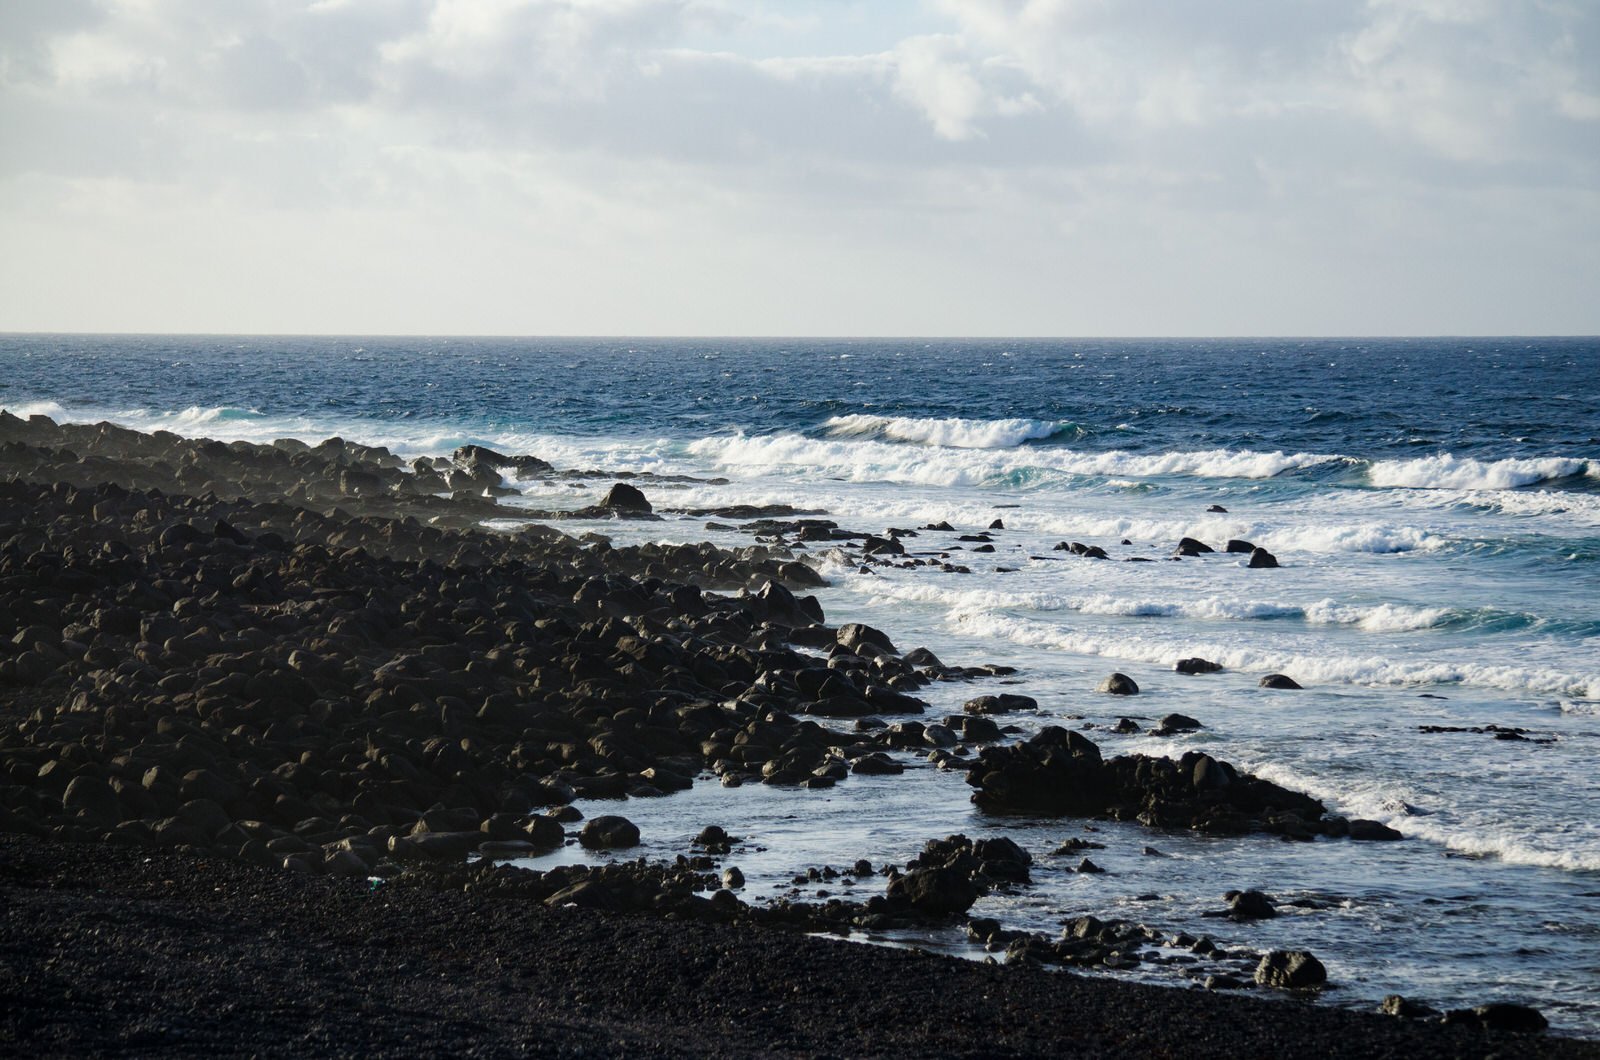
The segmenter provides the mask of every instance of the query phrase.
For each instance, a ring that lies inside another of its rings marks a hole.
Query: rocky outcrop
[[[1179,760],[1131,754],[1104,761],[1098,746],[1080,734],[1052,725],[1024,743],[985,747],[967,774],[975,805],[990,813],[1039,814],[1136,820],[1151,827],[1192,829],[1216,834],[1271,833],[1307,839],[1327,832],[1321,802],[1242,772],[1206,754],[1190,751]]]

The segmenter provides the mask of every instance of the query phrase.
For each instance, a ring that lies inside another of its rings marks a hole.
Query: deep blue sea
[[[827,510],[842,525],[871,532],[944,520],[971,530],[1004,519],[995,553],[960,557],[971,573],[857,568],[823,549],[806,554],[832,582],[819,595],[832,621],[866,620],[956,663],[1009,662],[1042,711],[1019,723],[1087,725],[1106,751],[1178,754],[1197,747],[1406,834],[1392,845],[1201,838],[1099,824],[1101,876],[1079,875],[1050,851],[1084,822],[987,820],[973,812],[962,776],[923,763],[900,778],[855,778],[826,793],[715,786],[628,806],[654,854],[674,855],[710,820],[750,840],[739,857],[754,894],[786,893],[797,870],[864,857],[903,861],[935,835],[1008,833],[1036,855],[1035,887],[1020,896],[991,896],[976,911],[1040,931],[1083,913],[1123,916],[1245,948],[1311,948],[1330,968],[1329,1003],[1364,1006],[1393,991],[1444,1006],[1507,998],[1540,1004],[1559,1030],[1600,1033],[1600,339],[964,340],[696,340],[0,336],[0,407],[230,439],[345,437],[420,456],[475,442],[542,456],[560,466],[674,472],[719,482],[651,490],[658,508],[777,502]],[[1252,571],[1234,554],[1155,563],[1094,562],[1051,550],[1061,540],[1102,546],[1115,559],[1165,559],[1182,535],[1217,545],[1241,537],[1272,550],[1282,568]],[[1226,889],[1252,887],[1321,906],[1248,926],[1203,918]],[[565,523],[617,539],[751,541],[685,516],[654,523]],[[579,507],[595,500],[604,483],[520,482],[531,508]],[[1105,731],[1124,714],[1147,724],[1172,710],[1198,717],[1205,729],[1169,740]],[[1144,691],[1131,701],[1095,694],[1094,685],[1113,669],[1134,676]],[[1226,665],[1222,675],[1182,678],[1172,663],[1196,654]],[[1419,729],[1493,725],[1526,729],[1531,741]],[[955,710],[974,689],[951,685],[929,691],[935,712]],[[1270,693],[1256,685],[1270,671],[1292,675],[1306,690]],[[957,937],[915,940],[969,953]],[[1125,974],[1180,982],[1171,968]]]

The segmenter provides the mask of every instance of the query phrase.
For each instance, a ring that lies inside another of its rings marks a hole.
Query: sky
[[[1600,334],[1600,4],[1592,0],[746,0],[0,0],[0,331],[574,335],[975,335],[1014,336]]]

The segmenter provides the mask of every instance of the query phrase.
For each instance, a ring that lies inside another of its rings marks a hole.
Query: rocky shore
[[[765,541],[736,551],[706,545],[620,547],[594,535],[567,536],[503,502],[506,479],[531,475],[611,484],[586,516],[647,519],[652,479],[560,470],[536,458],[470,447],[407,465],[383,450],[334,441],[250,446],[0,415],[0,992],[6,1041],[24,1052],[944,1053],[986,1055],[1228,1049],[1248,1056],[1310,1047],[1342,1054],[1460,1055],[1505,1047],[1503,1035],[1540,1027],[1531,1009],[1452,1012],[1444,1021],[1370,1016],[1088,981],[1040,965],[1125,966],[1157,934],[1134,924],[1073,924],[1060,940],[1010,934],[999,924],[965,920],[977,895],[1027,880],[1028,855],[1002,838],[932,841],[908,866],[862,869],[886,877],[882,894],[849,903],[746,903],[720,868],[729,837],[712,827],[674,864],[574,865],[544,873],[494,864],[576,840],[593,849],[626,849],[639,840],[622,800],[616,813],[582,821],[575,799],[664,797],[699,782],[823,788],[895,772],[909,750],[960,770],[998,821],[1008,812],[1137,820],[1151,827],[1296,838],[1390,838],[1208,755],[1103,759],[1092,740],[1061,728],[1022,741],[1001,716],[1025,696],[978,694],[965,712],[928,718],[919,691],[941,680],[983,683],[1000,667],[950,666],[876,628],[831,624],[807,591],[821,579],[797,558],[806,538],[894,556],[897,536],[842,531],[784,508],[698,513],[745,521]],[[966,929],[1008,956],[1003,968],[845,945],[804,936],[933,921]],[[1303,992],[1323,985],[1314,956],[1292,952],[1261,955],[1254,981]],[[1593,1055],[1590,1046],[1517,1034],[1515,1049]],[[487,519],[519,520],[515,531],[479,527]]]

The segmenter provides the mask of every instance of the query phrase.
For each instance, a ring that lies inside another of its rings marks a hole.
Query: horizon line
[[[1415,333],[1343,333],[1135,334],[1068,335],[1064,334],[806,334],[586,333],[412,332],[333,332],[287,331],[278,332],[140,331],[0,330],[0,338],[76,337],[87,338],[336,339],[408,339],[554,341],[578,340],[631,341],[969,341],[1231,341],[1551,339],[1600,339],[1600,333],[1529,332]]]

